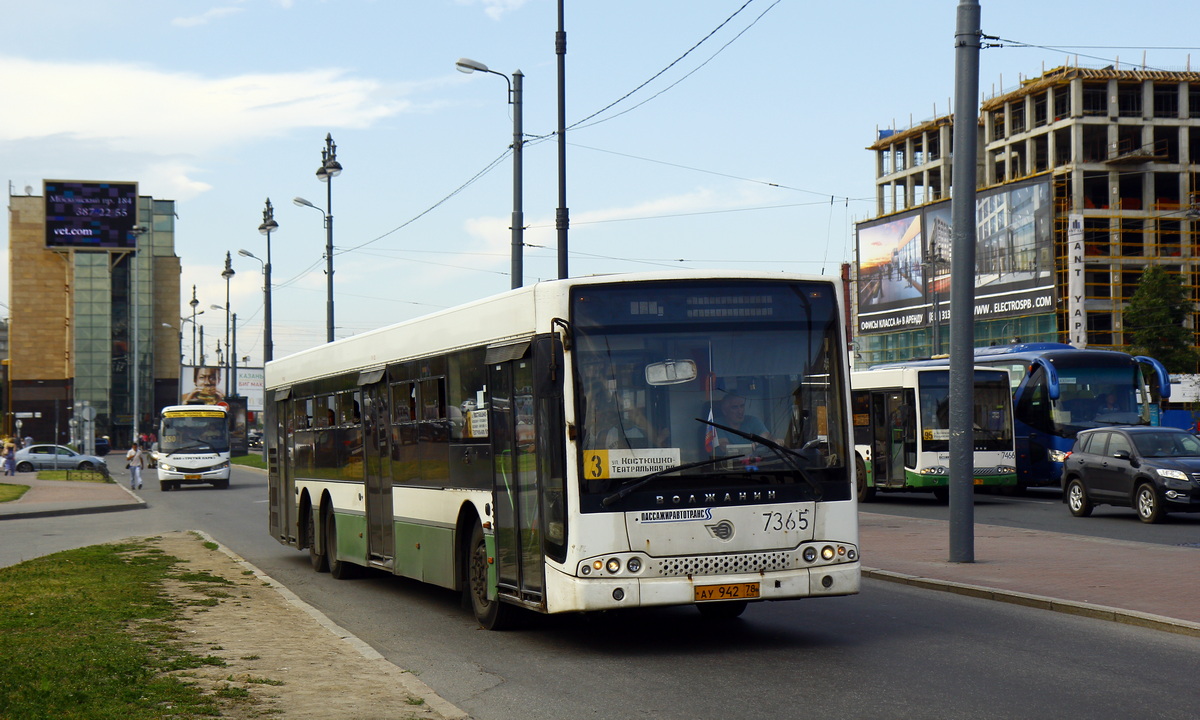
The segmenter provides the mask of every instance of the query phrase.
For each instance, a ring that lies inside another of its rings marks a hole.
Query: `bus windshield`
[[[1010,414],[1007,410],[1010,400],[1010,389],[1007,376],[1001,372],[976,370],[973,385],[974,400],[972,414],[974,433],[974,450],[979,451],[996,451],[1011,450],[1013,446],[1013,431]],[[948,452],[950,435],[950,386],[948,370],[926,370],[919,374],[919,404],[921,413],[922,449],[926,451]]]
[[[1046,374],[1041,368],[1036,369],[1028,379],[1029,387],[1021,400],[1022,409],[1028,409],[1032,424],[1062,437],[1074,437],[1079,430],[1108,425],[1149,424],[1140,369],[1136,364],[1130,362],[1108,365],[1094,362],[1086,366],[1072,367],[1067,362],[1055,361],[1059,385],[1059,396],[1056,400],[1049,397]]]
[[[228,422],[226,414],[218,410],[198,410],[176,411],[166,413],[162,419],[161,428],[159,435],[159,452],[166,453],[197,451],[223,453],[230,451]]]
[[[827,285],[742,282],[738,284],[658,284],[636,288],[589,286],[577,289],[573,300],[578,418],[584,494],[604,494],[647,475],[684,465],[691,466],[654,478],[650,491],[764,483],[811,488],[809,482],[847,484],[843,375],[835,297]]]

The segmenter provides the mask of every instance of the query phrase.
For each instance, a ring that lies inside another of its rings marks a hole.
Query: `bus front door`
[[[368,562],[374,566],[392,570],[394,557],[392,483],[389,424],[388,389],[386,382],[377,382],[363,388],[364,410],[362,416],[366,499]]]
[[[499,593],[532,605],[544,605],[544,566],[539,511],[537,442],[534,417],[533,376],[533,359],[527,357],[489,365],[490,424],[493,447],[493,506],[495,553]]]
[[[872,394],[872,420],[871,425],[874,437],[873,460],[875,468],[874,478],[876,487],[903,486],[905,482],[904,442],[905,422],[903,396],[901,392],[887,391]]]
[[[297,545],[299,537],[296,514],[293,470],[290,461],[290,445],[286,431],[288,401],[284,400],[275,400],[266,404],[263,442],[267,450],[270,527],[273,536],[283,544]]]

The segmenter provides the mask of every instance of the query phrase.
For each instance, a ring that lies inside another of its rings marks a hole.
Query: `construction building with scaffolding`
[[[977,164],[975,345],[1046,341],[1069,342],[1078,346],[1121,349],[1128,344],[1121,317],[1146,265],[1157,264],[1179,277],[1200,309],[1200,72],[1063,66],[1022,81],[1019,87],[983,101],[980,114]],[[856,365],[941,354],[948,350],[951,158],[953,116],[945,115],[901,129],[880,130],[869,149],[876,154],[876,216],[857,224],[857,255],[852,286]],[[1200,326],[1200,310],[1194,309],[1187,324],[1195,332]]]

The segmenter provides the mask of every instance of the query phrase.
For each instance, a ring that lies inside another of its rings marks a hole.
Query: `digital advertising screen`
[[[44,180],[46,247],[104,250],[123,250],[136,248],[136,236],[133,231],[137,221],[138,184],[133,182],[101,182]]]
[[[952,229],[950,200],[946,200],[880,219],[858,224],[858,333],[863,334],[892,332],[932,326],[935,307],[944,325],[949,320],[951,287]],[[1040,179],[983,191],[977,194],[975,218],[975,263],[973,276],[966,279],[975,285],[973,316],[978,320],[1053,312],[1055,308],[1053,241],[1053,211],[1048,181]]]

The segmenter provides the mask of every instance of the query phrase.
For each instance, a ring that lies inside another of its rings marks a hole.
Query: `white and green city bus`
[[[851,373],[854,436],[858,501],[871,501],[877,491],[931,491],[940,502],[949,498],[950,383],[948,367],[904,367],[877,368]],[[974,459],[974,486],[992,488],[1015,488],[1017,482],[1010,377],[1006,369],[975,367],[973,387]]]
[[[605,276],[546,282],[304,351],[266,365],[270,532],[280,543],[308,550],[313,567],[341,578],[365,567],[464,591],[483,627],[502,628],[518,608],[551,613],[694,604],[705,617],[734,618],[752,601],[854,594],[860,587],[860,569],[840,286],[830,278],[698,271]],[[725,404],[740,405],[738,417],[721,415]]]
[[[231,447],[228,409],[222,405],[179,405],[163,407],[161,414],[157,448],[153,454],[161,491],[176,489],[185,484],[209,484],[220,489],[229,488]]]

